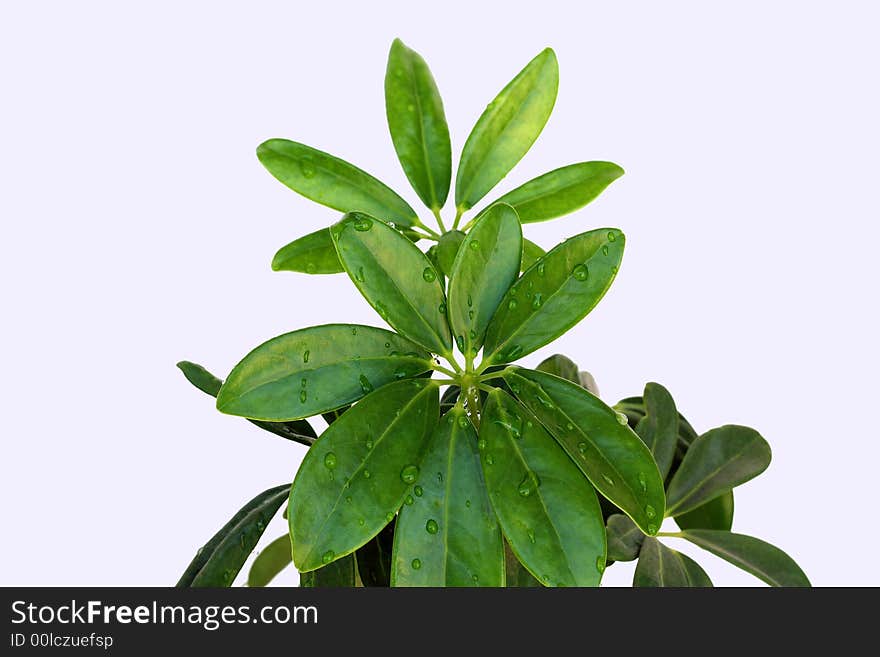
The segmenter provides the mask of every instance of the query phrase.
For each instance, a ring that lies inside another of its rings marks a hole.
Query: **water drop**
[[[442,483],[443,479],[443,476],[441,472],[437,472],[437,479],[438,483]]]
[[[539,402],[543,407],[551,410],[555,408],[554,404],[550,398],[543,394],[539,394],[537,397]]]
[[[354,226],[357,231],[364,232],[370,230],[372,226],[372,220],[367,217],[363,216],[358,216],[354,223]]]
[[[305,388],[307,387],[308,379],[306,378],[302,378],[301,381],[301,388]]]
[[[533,309],[537,309],[541,307],[542,301],[542,297],[541,293],[537,292],[536,292],[533,299],[532,303],[532,307]]]
[[[619,269],[617,265],[613,265],[615,266],[612,266],[612,273],[616,275],[618,273]]]
[[[468,418],[464,415],[460,415],[458,419],[458,425],[463,429],[467,428],[469,422]]]
[[[309,362],[310,354],[310,350],[305,350],[303,354],[303,360],[304,364]]]
[[[511,299],[508,303],[508,309],[511,310],[515,310],[518,305],[518,303],[516,299]]]
[[[415,570],[419,570],[421,567],[421,562],[418,558],[414,558],[411,563],[411,567]]]
[[[322,561],[324,564],[328,564],[333,561],[335,555],[333,551],[331,550],[327,550],[322,556]]]
[[[406,505],[411,505],[414,503],[414,499],[411,495],[407,495],[404,501]]]
[[[413,490],[413,494],[414,493],[416,497],[421,497],[423,494],[423,490],[421,486],[420,485],[416,485]]]
[[[506,360],[513,360],[520,356],[523,352],[522,346],[518,345],[513,345],[508,348],[505,357]]]
[[[628,420],[627,416],[623,413],[618,411],[615,411],[616,415],[616,418],[619,424],[623,425],[627,425],[628,424]]]
[[[384,346],[385,346],[386,349],[391,347],[391,343],[390,342],[386,342]]]
[[[353,335],[357,335],[357,327],[352,327],[351,330],[351,334]]]
[[[299,398],[301,403],[305,403],[307,399],[307,391],[303,389],[300,393]]]
[[[587,453],[589,448],[588,444],[585,442],[579,442],[577,446],[577,448],[581,456],[586,456]]]
[[[608,255],[609,251],[609,249],[607,245],[604,245],[602,248],[602,254],[606,256]]]
[[[487,444],[486,440],[482,438],[481,437],[478,441],[477,445],[479,450],[483,450],[486,448]]]
[[[352,502],[353,501],[351,496],[347,496],[346,499],[346,503],[351,504]]]
[[[643,492],[647,492],[647,484],[646,477],[645,473],[640,472],[638,475],[638,480]]]
[[[402,379],[406,377],[408,373],[404,370],[396,370],[394,373],[394,377],[397,379]]]
[[[359,379],[360,387],[365,394],[369,393],[373,391],[373,387],[371,383],[364,374],[360,374]]]
[[[614,480],[606,474],[602,474],[602,477],[605,482],[610,486],[614,486],[615,484]]]
[[[587,280],[589,274],[587,266],[583,264],[578,264],[572,271],[572,275],[576,280],[583,281]]]
[[[648,519],[652,519],[656,516],[656,512],[653,506],[649,505],[646,505],[645,510],[645,514]]]
[[[355,275],[355,280],[359,282],[364,282],[365,278],[364,274],[363,267],[358,267],[358,269]]]
[[[477,574],[473,574],[472,576],[472,580],[474,583],[478,583],[479,579],[479,578]]]
[[[373,441],[369,439],[367,439],[365,443],[365,446],[367,450],[368,450],[372,449],[373,445]]]
[[[300,164],[300,168],[303,176],[310,179],[315,176],[315,170],[314,166],[311,161],[307,160],[303,160]]]
[[[334,452],[328,452],[324,458],[324,463],[325,467],[332,470],[337,467],[337,458]]]
[[[524,476],[522,480],[519,484],[517,490],[520,495],[524,497],[527,497],[537,490],[540,483],[538,476],[534,472],[528,471]]]
[[[655,524],[648,524],[647,529],[648,529],[648,533],[653,535],[657,532],[657,528]]]
[[[464,352],[465,345],[464,344],[464,339],[463,335],[460,335],[456,336],[456,343],[458,347],[459,351]]]
[[[385,515],[385,519],[386,523],[390,523],[394,518],[395,517],[395,513],[394,512],[390,512]]]
[[[441,314],[445,315],[447,311],[447,309],[446,304],[442,303],[438,306],[438,310]]]
[[[570,422],[566,424],[566,428],[568,431],[572,431],[574,429],[574,425]]]
[[[475,330],[471,329],[469,333],[469,337],[471,341],[477,340],[476,339],[476,334]],[[469,318],[472,319],[473,311],[469,311]]]
[[[527,535],[530,542],[534,544],[536,541],[535,533],[532,529],[528,529],[527,531]]]
[[[476,250],[479,249],[479,242],[476,240],[472,240],[469,244],[469,248],[472,250]]]
[[[365,520],[360,518],[358,522],[359,526],[364,526],[365,524]]]
[[[494,458],[491,454],[487,454],[485,458],[487,464],[490,465],[494,465]]]
[[[433,519],[429,519],[426,523],[425,527],[427,532],[430,534],[436,534],[439,529],[437,522]]]
[[[596,566],[599,573],[601,574],[604,572],[606,565],[606,560],[602,556],[598,556],[600,557],[597,557]]]
[[[475,311],[469,309],[468,314],[468,318],[469,320],[473,320],[475,316]],[[472,329],[471,334],[472,341],[475,337],[475,333]]]
[[[411,464],[404,467],[399,475],[404,484],[411,484],[415,482],[419,473],[419,468],[415,465]]]
[[[376,310],[380,316],[384,319],[387,317],[387,309],[382,301],[377,301],[375,307]]]
[[[423,271],[422,275],[423,279],[427,282],[432,282],[436,280],[436,274],[434,270],[430,267],[426,267]]]
[[[367,479],[371,477],[371,475],[370,471],[365,469],[363,472],[363,473],[364,478],[368,478]]]
[[[471,506],[471,502],[469,499],[465,501],[465,506],[468,508],[472,507]]]
[[[608,231],[607,236],[608,242],[612,242],[616,241],[616,233],[613,231]]]

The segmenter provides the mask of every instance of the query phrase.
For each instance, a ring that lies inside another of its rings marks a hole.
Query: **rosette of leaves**
[[[407,201],[365,171],[317,149],[284,139],[271,139],[258,147],[259,160],[279,181],[302,195],[343,213],[332,225],[295,240],[277,252],[272,268],[315,274],[345,273],[389,328],[339,323],[295,330],[261,344],[243,358],[223,382],[193,363],[179,363],[189,381],[216,398],[216,408],[309,448],[292,483],[265,491],[243,508],[199,552],[178,585],[228,586],[243,566],[270,519],[283,505],[290,529],[260,553],[251,567],[248,584],[261,587],[291,563],[300,571],[302,586],[596,586],[608,562],[605,522],[612,508],[647,537],[656,535],[667,508],[664,479],[650,447],[628,423],[628,416],[602,403],[588,374],[569,376],[559,356],[531,371],[513,363],[551,342],[583,319],[606,293],[620,267],[625,241],[618,228],[600,228],[578,234],[546,252],[523,237],[522,225],[562,216],[586,205],[623,172],[609,162],[579,162],[548,172],[483,205],[469,220],[462,221],[510,171],[540,134],[555,102],[559,74],[553,50],[543,50],[489,103],[465,142],[454,182],[454,215],[447,230],[442,214],[452,187],[451,146],[442,102],[428,67],[419,55],[396,40],[391,49],[385,81],[386,109],[392,141],[407,178],[436,221],[436,230],[425,224]],[[321,415],[328,427],[319,437],[309,419]],[[434,243],[424,252],[418,242]]]

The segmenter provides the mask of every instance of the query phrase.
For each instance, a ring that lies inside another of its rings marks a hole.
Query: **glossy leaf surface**
[[[501,532],[486,493],[477,446],[477,433],[461,406],[456,406],[442,417],[434,432],[411,493],[406,497],[396,528],[392,577],[392,586],[438,586],[459,587],[482,586],[500,587],[504,585],[505,567]]]
[[[660,526],[665,506],[663,483],[649,450],[626,424],[622,424],[616,412],[582,387],[553,375],[526,369],[511,367],[504,371],[504,379],[514,394],[542,423],[598,491],[631,517],[646,534],[654,534]]]
[[[299,238],[281,248],[275,255],[271,264],[273,271],[291,271],[312,274],[332,274],[339,273],[344,271],[338,257],[328,228],[324,228]]]
[[[505,295],[488,326],[484,347],[486,358],[493,363],[510,362],[547,344],[571,328],[592,310],[610,286],[622,260],[625,238],[619,230],[603,228],[575,236],[558,245],[524,273]]]
[[[406,46],[396,38],[390,49],[385,79],[386,115],[393,143],[400,162],[409,181],[423,202],[430,208],[438,210],[444,205],[449,191],[451,176],[451,149],[449,133],[441,98],[433,77],[426,63],[420,55]]]
[[[732,526],[734,511],[734,497],[732,491],[728,491],[687,512],[674,517],[676,524],[682,529],[709,529],[729,531]]]
[[[349,554],[326,565],[314,570],[300,574],[300,587],[307,588],[350,588],[356,586],[355,560],[354,555]]]
[[[684,538],[704,549],[750,573],[772,586],[781,587],[809,587],[810,583],[806,575],[791,557],[778,548],[764,541],[750,536],[717,530],[694,529],[681,532]]]
[[[757,476],[768,467],[771,459],[770,446],[756,430],[747,427],[735,425],[726,425],[706,432],[691,444],[680,466],[668,486],[668,503],[667,514],[672,516],[682,514],[695,508],[732,488]]]
[[[574,383],[580,384],[579,377],[579,369],[576,363],[567,357],[561,354],[556,354],[547,358],[538,365],[535,369],[538,371],[553,375],[567,380]]]
[[[646,537],[641,549],[637,566],[634,574],[633,587],[711,587],[712,583],[705,571],[691,559],[685,555],[664,545],[658,540],[652,537]]]
[[[554,52],[548,48],[535,57],[492,101],[480,117],[464,145],[456,179],[455,203],[458,208],[466,210],[481,200],[522,158],[540,134],[550,115],[556,99],[558,84],[558,65]]]
[[[521,227],[515,212],[507,205],[499,204],[491,207],[482,215],[464,239],[459,249],[450,274],[448,301],[448,309],[450,324],[460,351],[469,356],[475,355],[482,345],[488,323],[508,289],[519,274],[522,245]]]
[[[610,560],[623,562],[635,560],[638,556],[645,537],[645,535],[628,516],[621,514],[613,514],[608,519],[606,524],[607,544],[607,556]]]
[[[257,156],[265,168],[283,184],[309,199],[342,212],[363,212],[403,227],[410,227],[417,218],[415,211],[395,192],[374,177],[349,163],[326,153],[300,143],[284,139],[271,139],[258,146]]]
[[[439,397],[437,385],[427,379],[412,379],[386,385],[367,396],[333,423],[306,453],[291,489],[289,520],[292,538],[294,563],[301,572],[313,570],[359,548],[390,522],[403,502],[409,485],[406,474],[420,462],[429,435],[439,419]]]
[[[437,245],[437,258],[443,272],[447,277],[451,274],[455,259],[461,245],[465,237],[465,233],[458,230],[454,230],[446,232],[442,235]]]
[[[265,587],[283,570],[292,562],[290,537],[287,533],[268,544],[257,556],[252,563],[248,576],[248,587]]]
[[[446,300],[441,277],[427,257],[411,242],[385,223],[359,213],[352,213],[330,228],[341,261],[352,280],[369,303],[395,330],[435,353],[443,354],[451,352],[451,336],[445,314]]]
[[[604,525],[600,508],[593,488],[537,419],[505,392],[497,388],[488,395],[479,433],[481,462],[490,499],[505,536],[518,559],[544,586],[597,586],[604,570],[606,553]]]
[[[388,330],[358,325],[331,324],[308,328],[278,336],[255,348],[233,369],[217,396],[217,409],[225,413],[270,421],[287,420],[306,417],[339,408],[392,381],[425,372],[431,368],[430,355],[408,340]]]
[[[644,400],[646,414],[639,422],[636,427],[636,432],[652,453],[661,476],[665,480],[673,461],[678,440],[678,413],[673,398],[667,390],[659,384],[651,382],[645,385]]]
[[[521,271],[524,271],[536,263],[538,259],[545,255],[546,251],[541,247],[535,243],[527,239],[523,239],[523,248],[521,266]]]

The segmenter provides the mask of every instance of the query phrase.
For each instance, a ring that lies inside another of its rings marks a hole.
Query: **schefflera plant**
[[[585,206],[624,171],[610,162],[580,162],[545,174],[488,203],[462,226],[463,217],[507,175],[541,133],[555,102],[559,74],[553,50],[541,51],[487,106],[464,145],[455,180],[455,214],[448,231],[441,214],[452,185],[451,145],[441,99],[424,59],[398,41],[391,46],[385,83],[387,117],[394,146],[407,178],[436,220],[438,231],[426,225],[404,199],[375,178],[347,162],[297,142],[273,138],[257,148],[260,161],[282,183],[310,199],[345,213],[335,224],[288,243],[273,258],[273,269],[318,274],[346,272],[361,294],[393,330],[353,324],[333,324],[302,329],[273,338],[248,354],[223,382],[193,363],[179,363],[190,382],[215,397],[219,411],[244,417],[274,434],[310,446],[292,484],[267,490],[244,507],[204,546],[179,582],[180,586],[229,585],[285,498],[290,533],[271,543],[253,563],[247,583],[262,586],[293,559],[304,586],[388,585],[403,586],[596,586],[609,562],[605,524],[616,542],[622,531],[644,550],[667,514],[665,479],[650,440],[629,422],[640,401],[616,411],[600,401],[586,373],[570,375],[555,356],[531,371],[513,362],[546,345],[581,321],[605,294],[618,271],[626,240],[617,228],[601,228],[576,235],[547,252],[523,237],[522,224],[556,218]],[[319,438],[307,419],[319,414],[329,425]],[[416,244],[422,240],[435,242],[425,253]]]

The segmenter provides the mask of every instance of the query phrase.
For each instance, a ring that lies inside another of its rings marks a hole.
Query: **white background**
[[[877,408],[878,157],[877,12],[872,2],[599,3],[543,1],[539,3],[178,3],[54,2],[3,3],[0,13],[0,200],[3,307],[0,378],[3,532],[0,585],[172,585],[200,545],[255,493],[293,478],[304,449],[214,410],[211,400],[188,385],[174,365],[182,358],[198,361],[222,376],[254,345],[288,330],[337,320],[381,324],[345,276],[313,277],[269,270],[275,248],[338,217],[281,186],[258,163],[253,149],[269,136],[301,140],[356,163],[416,201],[396,160],[384,118],[383,77],[388,46],[397,35],[428,59],[445,100],[455,157],[484,105],[542,47],[556,48],[562,79],[556,109],[541,138],[497,193],[557,166],[591,158],[618,161],[628,173],[581,213],[526,229],[526,235],[548,248],[568,235],[604,225],[621,227],[629,238],[619,279],[596,311],[553,346],[524,359],[531,365],[558,349],[595,374],[607,402],[638,393],[648,379],[665,384],[699,431],[728,422],[757,427],[773,446],[774,460],[766,474],[737,490],[735,530],[768,539],[795,556],[816,585],[880,585],[871,547],[877,544],[878,437]],[[688,545],[718,585],[751,585],[758,581]],[[632,569],[622,564],[608,570],[607,583],[628,585]],[[285,531],[278,519],[266,539]]]

